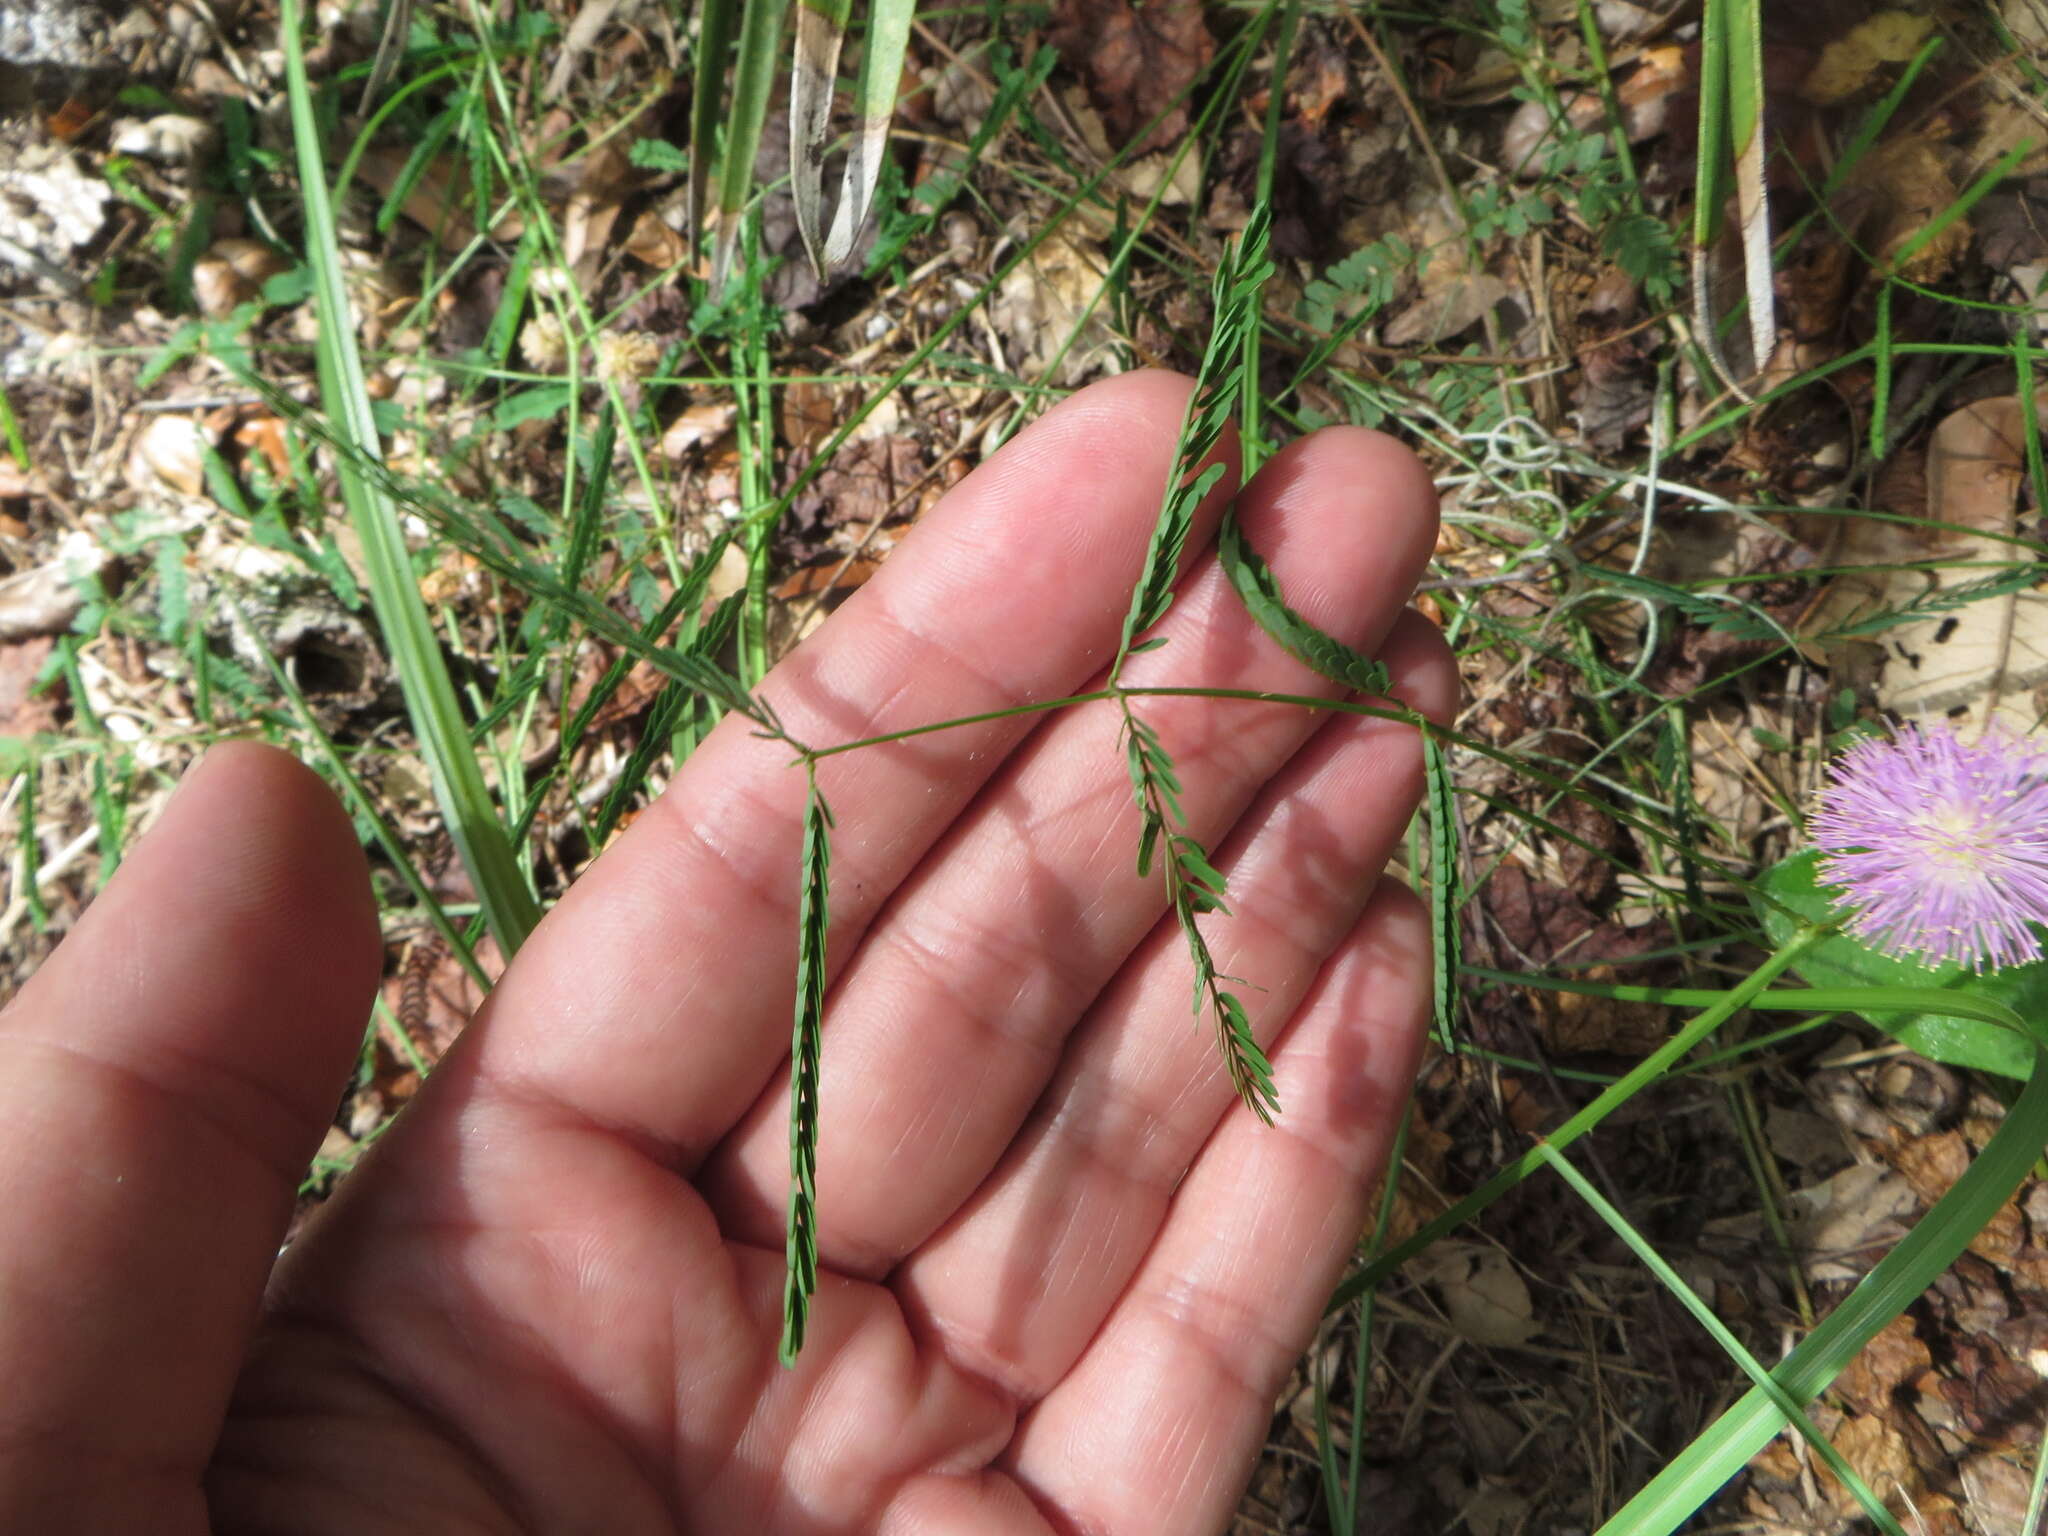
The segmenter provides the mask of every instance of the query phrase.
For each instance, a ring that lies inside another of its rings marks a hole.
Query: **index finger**
[[[750,721],[729,717],[682,767],[672,785],[542,924],[496,991],[469,1063],[478,1084],[641,1138],[678,1168],[691,1168],[755,1098],[788,1054],[804,780],[786,744],[758,738]],[[1113,653],[1164,488],[1190,385],[1174,375],[1147,372],[1103,382],[1056,407],[960,484],[819,634],[779,665],[761,688],[792,737],[819,746],[1060,696],[1083,684]],[[833,847],[831,956],[836,969],[881,906],[1034,723],[1023,715],[848,753],[821,766],[821,784],[838,820]],[[1190,544],[1200,548],[1236,481],[1231,473],[1207,500]]]

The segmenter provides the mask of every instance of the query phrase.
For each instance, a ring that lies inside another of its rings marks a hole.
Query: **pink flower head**
[[[2035,925],[2048,921],[2048,752],[2026,741],[1994,734],[1967,746],[1948,729],[1907,724],[1890,740],[1864,739],[1837,758],[1808,832],[1821,852],[1820,879],[1840,888],[1837,904],[1851,909],[1847,931],[1884,952],[1934,965],[1954,962],[1974,970],[1995,969],[2041,958],[2043,937]]]

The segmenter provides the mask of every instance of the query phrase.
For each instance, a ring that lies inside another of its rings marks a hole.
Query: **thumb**
[[[363,1029],[379,969],[379,930],[363,857],[345,813],[317,776],[281,751],[236,743],[208,753],[64,943],[0,1018],[0,1377],[0,1530],[206,1529],[199,1485],[302,1171],[322,1136]]]

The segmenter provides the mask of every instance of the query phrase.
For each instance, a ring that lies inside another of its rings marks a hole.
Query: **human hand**
[[[0,1530],[168,1532],[1187,1532],[1219,1529],[1235,1505],[1282,1383],[1355,1243],[1412,1075],[1428,998],[1428,923],[1403,885],[1376,881],[1420,792],[1417,733],[1393,721],[1242,702],[1159,696],[1138,703],[1177,759],[1189,822],[1229,876],[1233,917],[1203,920],[1273,1059],[1283,1116],[1266,1129],[1232,1096],[1207,1021],[1190,1016],[1187,957],[1153,878],[1135,873],[1137,822],[1110,703],[953,729],[827,759],[819,776],[837,816],[818,1184],[821,1279],[798,1366],[780,1368],[786,1100],[803,774],[743,719],[728,719],[548,917],[416,1099],[272,1271],[296,1185],[345,1081],[380,968],[377,917],[350,822],[316,777],[279,752],[244,744],[210,752],[0,1027]],[[960,485],[846,606],[762,685],[792,735],[818,746],[1078,691],[1110,659],[1166,477],[1186,383],[1154,373],[1111,380],[1060,406]],[[1331,428],[1276,456],[1237,501],[1250,540],[1308,619],[1389,663],[1396,696],[1441,719],[1456,691],[1447,647],[1404,603],[1432,545],[1435,500],[1420,464],[1385,437]],[[1258,632],[1205,554],[1126,683],[1332,692]],[[1223,505],[1211,495],[1190,548],[1202,548]]]

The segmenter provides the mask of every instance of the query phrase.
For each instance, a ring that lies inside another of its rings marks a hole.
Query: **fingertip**
[[[1391,678],[1387,697],[1414,710],[1437,725],[1448,727],[1453,721],[1462,696],[1462,684],[1453,650],[1437,626],[1414,608],[1406,608],[1398,617],[1379,655]]]
[[[169,909],[165,886],[175,884],[179,891],[176,911],[203,910],[246,939],[288,933],[298,940],[280,966],[280,981],[306,966],[303,983],[323,994],[335,989],[367,994],[381,971],[382,944],[368,864],[351,819],[333,790],[314,770],[286,750],[255,741],[227,741],[210,748],[188,771],[159,818],[128,859],[129,884],[147,887],[136,895],[159,923]],[[252,962],[277,944],[259,944],[249,953]]]
[[[323,779],[289,753],[255,742],[229,742],[210,749],[192,768],[71,933],[23,990],[12,1024],[19,1031],[67,1030],[96,1050],[132,1058],[177,1079],[229,1065],[251,1082],[267,1084],[282,1102],[257,1114],[281,1168],[329,1111],[359,1037],[382,967],[382,941],[366,860],[349,817]]]

